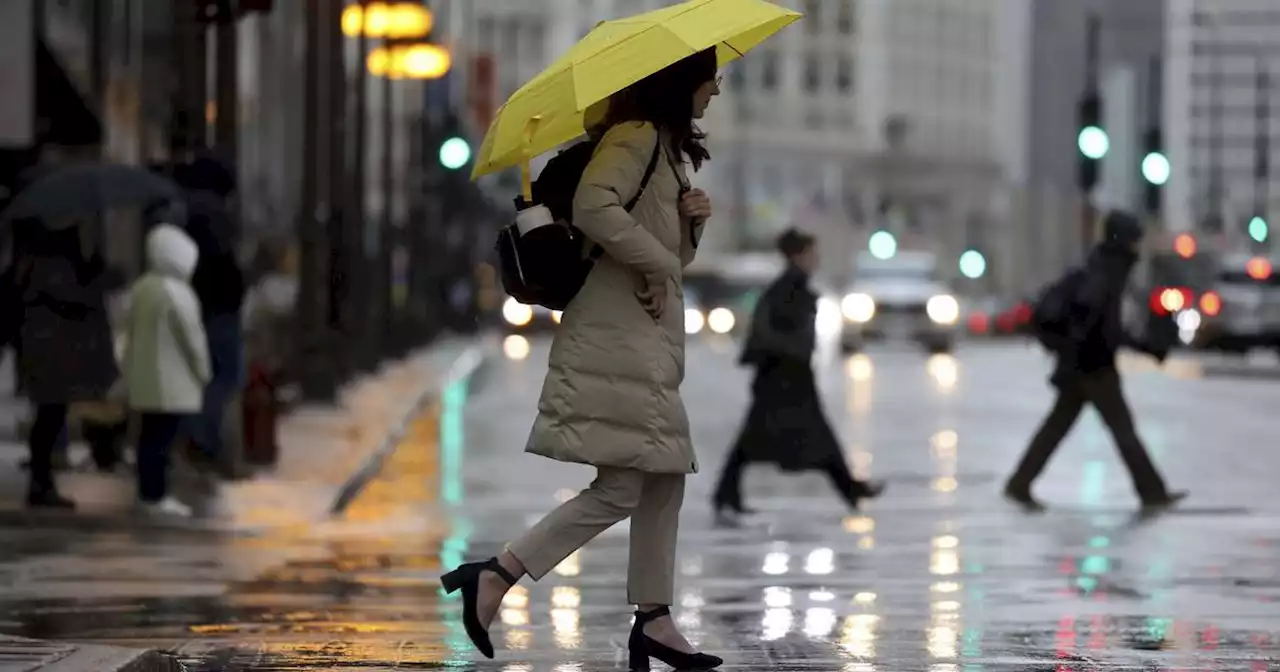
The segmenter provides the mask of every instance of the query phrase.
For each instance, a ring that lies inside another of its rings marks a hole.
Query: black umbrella
[[[160,202],[180,200],[182,191],[176,183],[143,167],[117,164],[81,164],[55,170],[39,178],[17,194],[11,203],[0,215],[0,224],[26,218],[38,219],[50,227],[62,227],[72,224],[75,217],[117,207],[144,206]]]

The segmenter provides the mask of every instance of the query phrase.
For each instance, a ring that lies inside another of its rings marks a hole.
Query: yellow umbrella
[[[624,19],[602,22],[562,57],[512,95],[495,114],[476,160],[472,179],[517,165],[522,166],[525,198],[530,199],[529,159],[584,134],[584,113],[591,106],[634,83],[690,55],[715,46],[720,66],[735,60],[802,15],[762,0],[690,0],[676,5]]]

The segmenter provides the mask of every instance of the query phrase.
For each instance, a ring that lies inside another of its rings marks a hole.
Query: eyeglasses
[[[724,75],[717,75],[714,81],[716,88],[720,88],[722,84],[724,79]]]

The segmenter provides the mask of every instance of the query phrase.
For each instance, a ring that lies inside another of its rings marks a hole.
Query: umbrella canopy
[[[526,193],[528,189],[528,159],[584,134],[584,112],[593,105],[684,58],[714,47],[721,65],[738,58],[802,15],[762,0],[690,0],[683,3],[628,18],[601,23],[557,61],[518,90],[496,113],[473,167],[472,179],[520,164],[525,170]]]
[[[142,167],[114,164],[82,164],[59,169],[39,178],[20,192],[0,215],[0,224],[23,218],[36,218],[51,227],[68,226],[75,217],[117,207],[149,205],[158,202],[180,200],[182,192],[177,184]]]

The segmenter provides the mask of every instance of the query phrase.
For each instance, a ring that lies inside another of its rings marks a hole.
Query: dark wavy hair
[[[631,85],[611,97],[603,128],[610,128],[620,123],[640,121],[652,123],[658,129],[667,131],[672,139],[672,149],[686,156],[696,171],[711,157],[704,143],[706,136],[693,122],[693,97],[697,89],[717,76],[718,64],[715,49],[711,48],[691,55]]]

